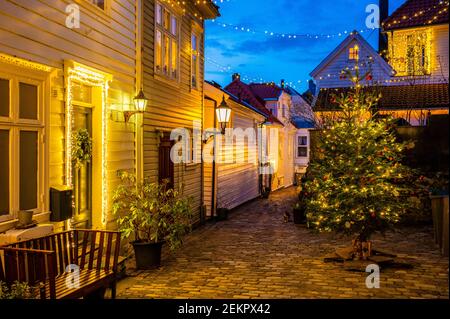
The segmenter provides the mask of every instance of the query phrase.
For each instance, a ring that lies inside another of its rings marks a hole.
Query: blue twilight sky
[[[306,82],[310,78],[309,74],[345,37],[345,31],[364,30],[362,34],[377,50],[378,44],[378,30],[368,30],[365,23],[367,15],[366,8],[369,4],[378,4],[378,0],[217,0],[220,7],[221,17],[213,21],[206,22],[206,54],[205,63],[206,71],[205,80],[213,80],[223,85],[230,83],[232,73],[238,72],[246,82],[273,81],[278,83],[281,79],[285,79],[302,92],[307,88]],[[405,0],[390,0],[390,12],[399,7]],[[335,37],[327,38],[331,34]],[[316,35],[323,35],[316,39]]]

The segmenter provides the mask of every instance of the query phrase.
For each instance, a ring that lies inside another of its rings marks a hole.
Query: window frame
[[[348,55],[349,60],[352,61],[359,60],[360,56],[359,57],[360,52],[360,48],[356,43],[354,46],[349,48]]]
[[[309,154],[309,139],[307,135],[298,135],[297,138],[297,142],[296,157],[299,158],[308,158]],[[304,156],[300,156],[299,153],[300,155],[299,150],[301,149],[306,149],[306,155]],[[306,140],[306,144],[302,144],[303,141],[302,140],[304,137]]]
[[[181,74],[180,70],[181,34],[181,23],[180,15],[169,7],[159,1],[155,1],[154,8],[154,47],[154,76],[175,83],[179,83]],[[164,73],[164,62],[166,57],[164,40],[166,35],[169,39],[169,57],[168,59],[169,69],[167,74]],[[158,32],[161,32],[161,52],[159,53],[161,58],[161,70],[158,70],[157,58],[158,56],[156,42]],[[173,42],[174,40],[177,46],[176,59],[176,76],[172,76],[173,48]],[[169,12],[170,22],[169,20],[168,30],[164,27],[165,21],[165,11]],[[156,14],[159,6],[162,8],[161,15],[161,23],[158,22]],[[176,35],[173,34],[172,27],[172,19],[176,18]]]
[[[196,30],[192,30],[191,34],[190,43],[191,55],[190,53],[191,73],[190,79],[191,89],[199,90],[200,88],[200,56],[201,58],[200,49],[200,44],[202,37],[200,33]],[[196,39],[196,43],[197,47],[195,57],[196,55],[196,60],[195,65],[196,63],[195,86],[193,81],[194,73],[194,59],[193,40],[194,36]]]
[[[108,4],[109,0],[103,0],[104,3],[103,8],[99,7],[97,3],[96,5],[93,1],[95,0],[87,0],[88,3],[100,10],[106,12],[108,7]]]
[[[34,215],[44,213],[46,197],[45,192],[45,157],[46,147],[43,142],[45,141],[44,94],[45,79],[34,79],[26,78],[21,75],[17,75],[18,71],[13,73],[0,73],[0,78],[9,80],[9,105],[9,117],[0,117],[0,130],[9,130],[9,214],[0,216],[0,223],[6,222],[17,219],[17,215],[20,210],[20,131],[33,131],[37,132],[37,183],[36,187],[37,193],[37,207],[33,209]],[[37,119],[20,119],[20,91],[19,87],[20,83],[30,84],[37,87]]]

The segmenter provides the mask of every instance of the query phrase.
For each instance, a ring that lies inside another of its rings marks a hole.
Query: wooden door
[[[174,144],[174,142],[170,140],[170,134],[165,133],[161,139],[159,149],[159,181],[161,184],[164,180],[168,180],[168,188],[174,188],[174,164],[172,160],[170,155],[171,153],[171,149]]]
[[[90,228],[92,225],[92,160],[85,163],[78,169],[74,167],[73,179],[75,203],[75,214],[74,212],[72,227],[77,228]],[[74,131],[81,129],[86,129],[92,138],[92,110],[90,107],[74,106]]]

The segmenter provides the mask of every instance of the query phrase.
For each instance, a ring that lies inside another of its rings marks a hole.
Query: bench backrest
[[[56,272],[56,256],[55,251],[5,247],[0,247],[0,280],[10,286],[15,282],[25,282],[32,286],[39,286],[39,284],[49,281],[49,290],[51,298],[56,298],[56,292],[55,282]],[[41,291],[41,298],[45,298],[45,290]]]
[[[3,248],[4,253],[3,260],[0,255],[0,280],[10,283],[16,280],[20,281],[23,279],[30,284],[35,285],[37,281],[42,282],[48,281],[51,287],[55,277],[64,273],[69,265],[77,265],[81,270],[85,269],[94,270],[103,270],[117,272],[117,268],[120,246],[120,241],[121,237],[120,232],[95,230],[71,230],[53,234],[43,237],[11,244]],[[23,274],[20,267],[26,269],[27,276]],[[50,290],[50,298],[53,298]],[[29,277],[28,273],[34,274]]]

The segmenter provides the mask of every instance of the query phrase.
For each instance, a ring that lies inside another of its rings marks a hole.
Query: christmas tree
[[[308,177],[304,188],[308,222],[309,226],[324,232],[336,232],[354,236],[354,243],[367,243],[374,232],[383,232],[400,220],[401,215],[405,213],[410,204],[406,198],[411,186],[406,183],[414,171],[401,164],[403,151],[411,144],[397,142],[393,128],[393,119],[379,116],[375,107],[381,96],[375,92],[361,86],[360,81],[366,78],[367,74],[361,76],[357,67],[355,73],[345,71],[354,84],[354,88],[349,93],[333,96],[334,102],[339,105],[338,116],[319,132],[315,153],[308,170]]]

